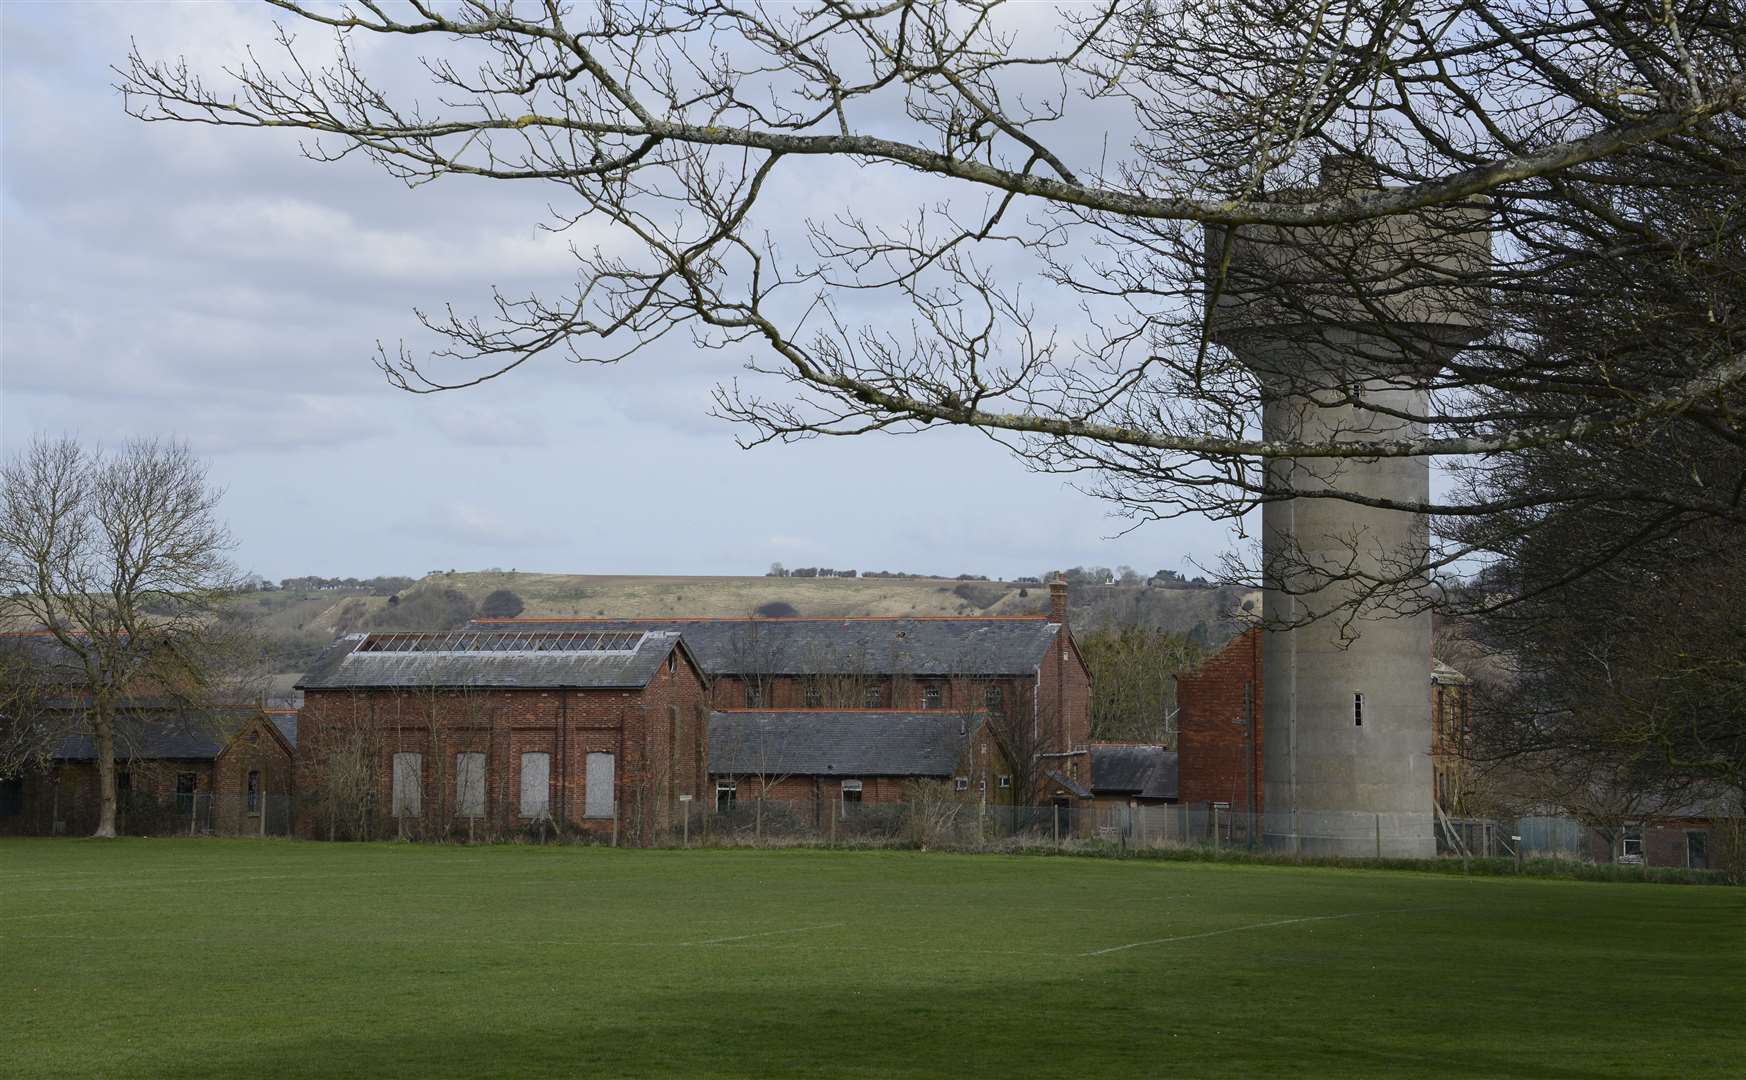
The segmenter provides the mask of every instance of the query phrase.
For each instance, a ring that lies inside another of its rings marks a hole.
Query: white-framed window
[[[745,686],[744,700],[746,708],[761,708],[764,704],[764,698],[762,687],[756,682],[748,681]]]
[[[716,811],[720,813],[733,810],[737,801],[737,781],[731,780],[718,780],[716,786]]]
[[[960,792],[968,791],[969,786],[969,781],[967,777],[954,777],[954,790]]]
[[[991,713],[999,713],[1004,708],[1004,686],[997,682],[990,682],[985,684],[983,689],[984,705],[986,710]]]
[[[463,752],[456,755],[456,808],[459,815],[465,817],[483,817],[485,812],[485,773],[486,755],[480,752]]]
[[[550,755],[545,752],[524,752],[521,756],[520,816],[528,818],[544,818],[550,816]]]
[[[804,688],[804,706],[811,708],[817,708],[823,704],[823,690],[817,681],[809,681]]]
[[[861,780],[856,779],[852,780],[842,780],[841,785],[841,799],[844,804],[858,804],[862,801],[863,791],[863,785]]]
[[[1620,861],[1627,863],[1643,863],[1643,827],[1641,823],[1629,823],[1622,828],[1620,840]]]
[[[944,690],[942,684],[935,682],[931,682],[923,685],[922,702],[923,709],[938,709],[943,706],[944,696]]]
[[[881,708],[883,703],[883,687],[877,683],[867,686],[864,697],[864,707],[871,708]]]
[[[1010,789],[1012,785],[1012,777],[1009,775],[1000,775],[997,779],[997,787],[1001,789]]]
[[[422,813],[422,754],[415,752],[396,752],[392,759],[392,781],[391,814],[396,817],[416,817]]]
[[[587,753],[585,763],[585,815],[591,818],[609,818],[613,816],[615,803],[615,786],[616,778],[614,753]]]
[[[1353,709],[1354,726],[1362,726],[1364,721],[1364,696],[1363,692],[1354,692]]]

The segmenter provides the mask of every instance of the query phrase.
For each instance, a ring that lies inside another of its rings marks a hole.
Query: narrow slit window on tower
[[[1355,692],[1353,702],[1353,717],[1355,726],[1363,726],[1364,720],[1364,696],[1363,692]]]

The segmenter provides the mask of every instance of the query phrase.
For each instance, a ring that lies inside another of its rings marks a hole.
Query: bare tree
[[[1093,737],[1101,739],[1167,743],[1174,739],[1167,722],[1176,702],[1176,675],[1194,669],[1204,657],[1204,651],[1183,635],[1131,625],[1115,630],[1100,630],[1079,638],[1078,643],[1091,672],[1091,722]]]
[[[51,659],[45,656],[35,636],[0,636],[0,779],[8,779],[48,764],[55,748],[67,732],[64,711],[47,707],[60,684]]]
[[[131,694],[145,692],[209,699],[235,642],[230,626],[215,611],[238,578],[226,555],[233,541],[216,514],[221,491],[209,483],[205,466],[183,444],[136,439],[114,454],[88,451],[72,440],[38,438],[0,468],[0,611],[43,628],[66,653],[87,703],[80,722],[96,747],[101,807],[95,836],[114,837],[116,808],[116,716]]]
[[[324,697],[324,706],[304,713],[299,785],[315,800],[320,817],[325,820],[328,839],[370,839],[377,810],[377,796],[384,760],[384,741],[373,703],[363,694],[353,690],[344,709]]]
[[[414,4],[404,18],[371,1],[336,10],[273,0],[293,21],[334,31],[331,63],[287,30],[275,65],[249,54],[213,83],[187,65],[131,55],[119,75],[129,110],[142,119],[296,131],[317,161],[362,154],[413,186],[450,175],[555,185],[555,230],[609,225],[613,242],[578,244],[578,284],[562,298],[494,295],[489,319],[444,312],[423,321],[447,342],[429,363],[403,349],[378,360],[392,382],[419,393],[479,384],[552,351],[585,362],[616,362],[680,329],[708,347],[752,351],[753,381],[720,387],[718,413],[747,425],[747,442],[967,424],[1010,446],[1035,467],[1074,475],[1140,521],[1200,511],[1235,520],[1266,501],[1315,497],[1410,513],[1508,519],[1524,502],[1507,490],[1461,499],[1294,490],[1270,462],[1340,464],[1388,457],[1457,459],[1697,425],[1735,442],[1746,354],[1722,332],[1674,365],[1576,372],[1524,341],[1493,298],[1538,291],[1572,256],[1559,231],[1610,221],[1635,249],[1681,249],[1682,236],[1630,203],[1647,178],[1613,173],[1615,156],[1642,151],[1666,166],[1660,183],[1711,183],[1719,201],[1738,188],[1738,117],[1746,95],[1746,26],[1735,8],[1705,0],[1576,7],[1495,0],[1118,0],[1058,7],[982,0],[747,6],[705,1],[521,9],[504,0]],[[1252,315],[1276,325],[1326,326],[1315,362],[1254,371],[1211,340],[1212,315],[1260,296]],[[1373,554],[1353,536],[1351,564],[1308,568],[1422,605],[1427,572],[1470,553],[1461,542]],[[842,210],[789,236],[791,174],[818,189],[859,172],[905,181],[909,207]],[[1379,424],[1260,429],[1261,409],[1286,398],[1350,405]],[[1468,346],[1420,332],[1424,289],[1456,298]],[[450,44],[423,64],[431,94],[395,83],[390,47],[420,48],[440,37]],[[1741,512],[1735,495],[1682,489],[1705,512]],[[1260,237],[1281,255],[1249,265],[1230,253]],[[1378,366],[1414,380],[1415,394],[1396,395]],[[858,315],[883,298],[910,316]],[[1397,224],[1408,214],[1423,225],[1407,245]]]
[[[999,707],[984,709],[989,732],[995,745],[1011,772],[1011,800],[1017,806],[1033,806],[1039,797],[1047,770],[1047,754],[1054,744],[1050,736],[1055,724],[1053,702],[1043,701],[1008,700],[1009,695],[1001,700]]]

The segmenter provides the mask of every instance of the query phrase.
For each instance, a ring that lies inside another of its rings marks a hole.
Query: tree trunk
[[[99,819],[93,838],[114,838],[116,834],[117,791],[115,753],[114,712],[112,703],[100,695],[96,701],[92,729],[97,762],[99,786]]]

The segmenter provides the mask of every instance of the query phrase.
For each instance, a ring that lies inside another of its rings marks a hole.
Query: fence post
[[[611,846],[616,848],[618,845],[619,823],[619,802],[615,797],[612,806]]]
[[[1057,805],[1051,805],[1051,815],[1054,839],[1054,845],[1058,849],[1060,845],[1060,807]]]
[[[259,805],[260,812],[259,817],[259,838],[265,838],[267,834],[267,821],[269,798],[263,781]]]
[[[826,800],[829,829],[829,846],[834,848],[836,838],[837,800]]]
[[[199,796],[198,792],[193,792],[190,797],[190,811],[189,838],[196,836],[196,826]]]

